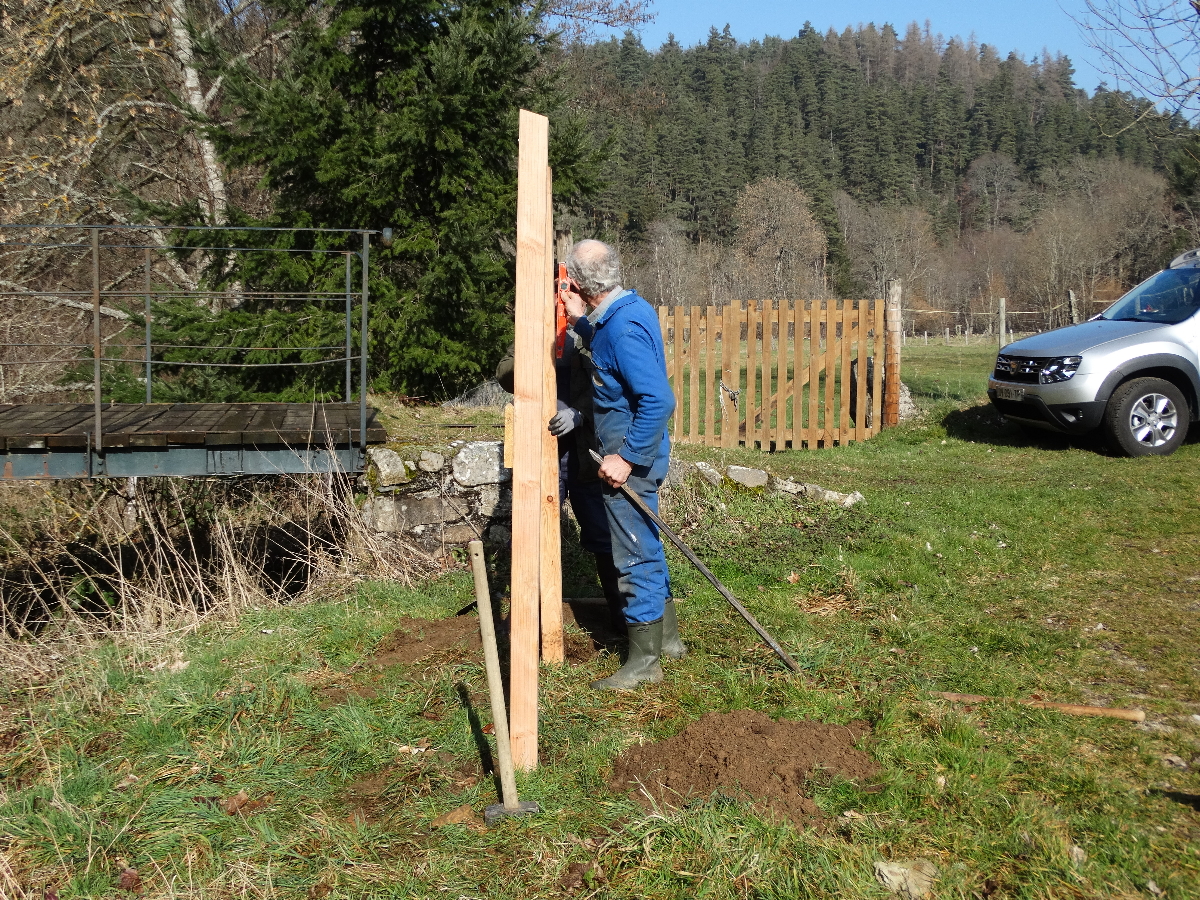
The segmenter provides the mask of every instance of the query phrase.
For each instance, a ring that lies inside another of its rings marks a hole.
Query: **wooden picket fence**
[[[758,301],[720,306],[659,307],[658,312],[667,354],[667,369],[677,402],[671,428],[674,441],[724,447],[817,448],[867,439],[879,431],[882,420],[885,303],[881,300],[831,300],[827,301]]]

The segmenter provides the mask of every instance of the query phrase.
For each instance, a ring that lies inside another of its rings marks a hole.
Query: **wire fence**
[[[0,224],[0,306],[10,307],[0,318],[0,398],[92,388],[95,448],[102,451],[102,364],[138,365],[143,371],[146,404],[153,403],[155,368],[288,369],[344,365],[344,394],[347,404],[354,401],[354,365],[357,361],[361,446],[365,453],[370,247],[373,235],[390,244],[390,230],[357,229],[125,225],[62,225],[42,223]],[[249,301],[310,302],[323,306],[344,302],[345,334],[343,343],[296,346],[167,343],[153,340],[154,306],[168,300],[190,300],[213,309],[226,309]],[[344,290],[286,291],[247,289],[239,284],[214,289],[202,287],[204,274],[188,279],[179,259],[199,253],[201,266],[218,258],[246,260],[246,254],[344,256]],[[339,354],[322,358],[273,361],[170,359],[174,351],[210,351],[223,353]],[[245,232],[306,237],[313,244],[344,243],[344,247],[248,246],[246,241],[226,243],[202,236],[235,235]],[[38,369],[43,378],[61,378],[66,367],[91,361],[93,368],[91,383],[33,384],[18,377],[14,386],[9,373]],[[91,343],[49,339],[56,333],[81,328],[77,313],[91,311]],[[143,341],[131,342],[125,333],[140,315],[144,322]],[[54,321],[51,308],[76,312],[74,321]],[[359,312],[358,347],[354,348],[354,311]],[[362,280],[355,286],[355,262]],[[29,309],[30,300],[44,309]],[[106,329],[105,320],[120,324]],[[188,243],[194,235],[201,243]]]

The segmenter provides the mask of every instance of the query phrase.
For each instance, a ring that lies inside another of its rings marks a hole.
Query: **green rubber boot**
[[[679,634],[675,602],[674,598],[667,597],[664,604],[663,633],[661,651],[662,656],[675,660],[683,658],[688,652]]]
[[[591,683],[591,687],[600,690],[633,690],[644,682],[657,683],[662,681],[663,675],[660,663],[663,634],[663,618],[653,622],[645,623],[632,623],[628,625],[629,652],[625,664],[611,676]]]

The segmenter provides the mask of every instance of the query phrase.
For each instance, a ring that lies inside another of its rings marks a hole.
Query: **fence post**
[[[885,314],[884,374],[884,400],[881,427],[890,427],[899,424],[900,370],[901,346],[900,333],[901,329],[902,283],[899,279],[890,283]]]
[[[1068,290],[1068,296],[1069,312],[1072,324],[1079,324],[1080,318],[1076,294],[1073,290]]]
[[[370,233],[365,230],[362,234],[362,276],[360,342],[360,410],[360,441],[361,463],[365,468],[366,462],[367,440],[366,422],[367,418],[367,367],[368,327],[368,303],[369,247]]]
[[[146,404],[152,403],[152,354],[151,331],[151,275],[152,263],[151,250],[148,246],[144,251],[145,267],[145,361]]]
[[[1006,299],[1002,297],[998,301],[998,318],[999,340],[999,346],[1002,350],[1006,343]]]
[[[352,403],[352,292],[351,253],[346,253],[345,259],[345,398],[347,403]]]
[[[99,455],[103,450],[102,437],[101,361],[102,351],[100,278],[99,269],[99,227],[91,227],[93,315],[93,324],[94,384],[93,390],[94,408],[95,452]]]

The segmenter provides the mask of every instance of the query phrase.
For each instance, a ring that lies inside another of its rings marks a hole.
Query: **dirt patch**
[[[750,801],[757,810],[804,825],[823,815],[804,790],[812,777],[837,774],[852,780],[868,779],[880,772],[877,764],[853,744],[871,730],[865,724],[831,725],[808,721],[772,720],[758,711],[741,710],[728,713],[709,713],[687,726],[681,733],[665,741],[633,747],[616,760],[612,785],[616,790],[630,790],[644,800],[647,793],[660,805],[681,806],[691,799],[705,800],[715,793]]]
[[[477,616],[461,615],[442,620],[402,619],[396,629],[382,639],[373,653],[364,660],[362,667],[375,674],[364,680],[346,681],[344,675],[339,675],[337,682],[325,685],[317,692],[323,707],[345,702],[351,696],[370,699],[379,696],[379,681],[386,670],[410,665],[438,652],[455,652],[462,654],[479,650],[482,645]]]
[[[409,665],[435,652],[456,649],[464,650],[482,647],[478,619],[472,615],[463,615],[440,620],[404,619],[399,622],[397,629],[383,639],[367,662],[368,666],[379,669],[400,665]]]

